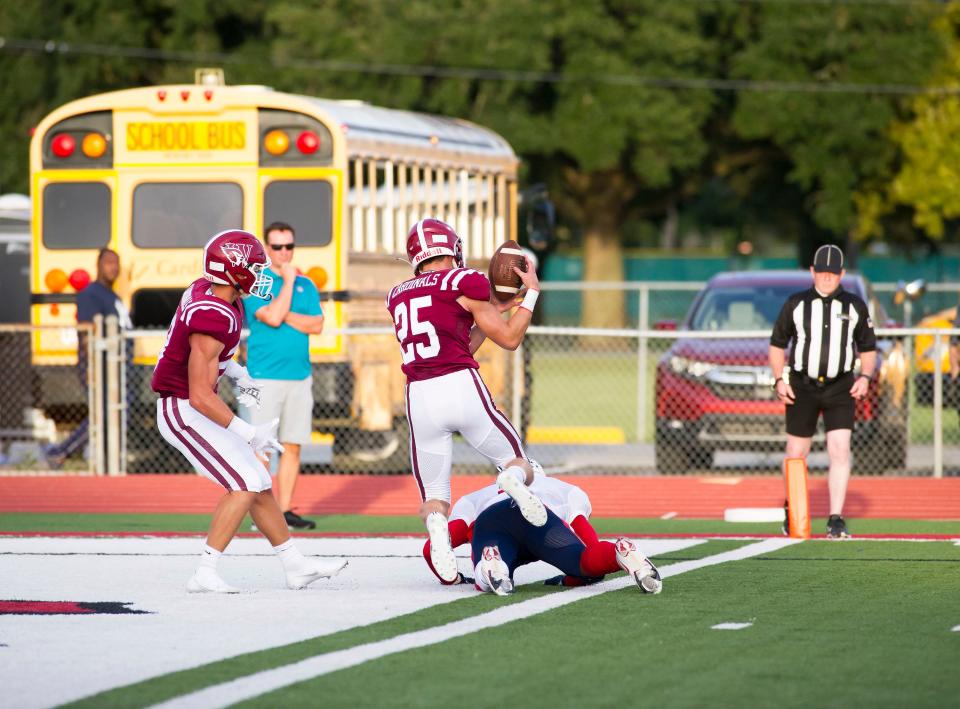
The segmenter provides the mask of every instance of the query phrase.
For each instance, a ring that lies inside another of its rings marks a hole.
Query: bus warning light
[[[165,101],[167,94],[168,93],[164,90],[158,90],[157,93],[157,97],[160,102],[161,102]]]
[[[66,133],[60,133],[52,140],[51,147],[54,155],[60,158],[66,158],[72,155],[76,146],[76,141],[72,136]]]
[[[296,144],[300,152],[306,155],[313,154],[319,149],[320,141],[317,135],[313,131],[305,130],[300,133],[297,139]]]
[[[264,146],[268,153],[275,156],[282,155],[288,150],[290,141],[288,136],[283,130],[272,130],[264,137]]]
[[[66,273],[61,269],[55,268],[52,269],[45,275],[44,282],[49,291],[55,293],[59,293],[64,290],[68,282],[68,278]]]
[[[314,284],[318,290],[323,290],[328,281],[328,276],[327,272],[324,268],[317,266],[309,268],[306,275]]]
[[[89,285],[91,278],[90,274],[85,269],[79,268],[71,272],[68,278],[69,283],[73,289],[77,292],[82,290]]]
[[[107,145],[104,136],[99,133],[89,133],[82,139],[81,147],[83,154],[87,157],[93,159],[99,158],[105,153]]]

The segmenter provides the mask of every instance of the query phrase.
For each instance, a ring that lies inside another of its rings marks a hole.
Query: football
[[[488,275],[495,297],[499,300],[505,302],[513,298],[522,289],[522,282],[519,276],[513,271],[514,266],[525,272],[527,270],[525,254],[515,240],[508,240],[499,247],[491,258],[489,266]]]

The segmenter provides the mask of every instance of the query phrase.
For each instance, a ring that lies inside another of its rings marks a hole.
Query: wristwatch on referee
[[[772,388],[775,393],[777,390],[777,384],[781,381],[785,381],[782,376],[780,376],[775,379],[772,385]]]

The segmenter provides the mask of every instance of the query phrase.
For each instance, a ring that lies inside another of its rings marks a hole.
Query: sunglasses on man
[[[292,251],[296,245],[293,243],[289,243],[287,244],[281,244],[275,245],[270,243],[269,246],[272,250],[278,250],[276,251],[285,250],[283,249]]]

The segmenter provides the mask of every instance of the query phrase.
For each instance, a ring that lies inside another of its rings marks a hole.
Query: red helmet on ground
[[[233,229],[221,232],[210,239],[204,247],[203,262],[203,274],[206,279],[217,284],[232,286],[242,293],[269,299],[272,279],[264,270],[270,265],[270,261],[260,240],[247,231]]]
[[[410,229],[406,246],[408,258],[414,269],[415,274],[419,273],[419,267],[425,260],[439,256],[452,256],[455,261],[456,267],[464,267],[464,262],[462,240],[452,227],[439,219],[427,218],[419,221]]]

